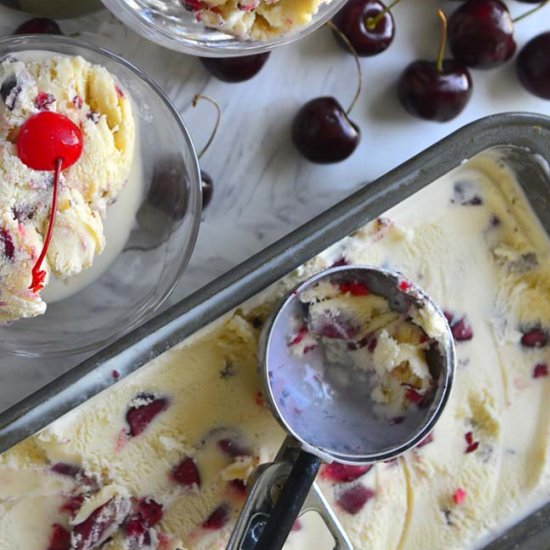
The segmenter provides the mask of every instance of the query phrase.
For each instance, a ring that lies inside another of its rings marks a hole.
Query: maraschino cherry
[[[197,94],[193,99],[192,105],[195,107],[201,99],[208,101],[215,107],[217,114],[216,122],[213,130],[207,142],[198,155],[199,162],[200,161],[213,142],[221,121],[221,110],[218,103],[210,97]],[[212,199],[214,188],[212,177],[207,173],[201,169],[201,179],[202,201],[203,210],[209,205]]]
[[[42,171],[54,171],[53,194],[49,223],[42,251],[32,271],[32,282],[29,288],[36,293],[43,289],[46,272],[40,268],[46,256],[53,232],[56,215],[60,175],[62,170],[66,169],[76,163],[82,154],[83,146],[83,137],[81,129],[68,118],[58,113],[48,111],[44,111],[30,117],[21,127],[17,140],[17,151],[19,159],[31,169]]]
[[[444,55],[446,39],[446,20],[442,10],[438,10],[438,15],[441,21],[443,30],[437,62],[421,60],[412,63],[403,71],[398,84],[398,94],[400,102],[409,113],[424,119],[442,122],[450,120],[462,112],[471,97],[472,89],[472,79],[466,66],[454,59],[444,59]]]
[[[350,42],[359,56],[371,56],[381,53],[389,47],[393,40],[395,32],[395,23],[390,9],[402,0],[395,0],[387,7],[379,0],[350,0],[338,13],[333,19],[334,23]],[[349,48],[341,39],[339,33],[334,34],[348,52]]]
[[[359,127],[349,119],[349,115],[355,104],[361,92],[362,73],[357,54],[346,36],[341,33],[341,39],[347,43],[355,58],[358,75],[358,85],[355,96],[346,112],[334,97],[319,97],[309,101],[299,110],[293,122],[292,129],[292,139],[295,146],[304,157],[312,162],[325,164],[339,162],[349,157],[356,149],[360,141],[361,133]],[[335,32],[340,32],[334,24],[329,23]]]

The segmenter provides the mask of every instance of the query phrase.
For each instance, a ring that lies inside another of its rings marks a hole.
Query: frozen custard
[[[77,163],[62,172],[59,198],[53,235],[44,266],[48,276],[66,279],[90,267],[95,257],[103,251],[105,244],[103,221],[108,206],[114,202],[128,179],[134,156],[135,140],[135,126],[130,98],[120,88],[111,74],[103,67],[91,64],[80,57],[61,56],[42,52],[26,52],[20,55],[9,55],[0,61],[0,279],[0,323],[36,316],[45,313],[46,305],[39,292],[31,291],[31,271],[42,248],[51,212],[53,172],[34,170],[22,163],[17,154],[17,138],[22,125],[32,116],[45,111],[57,113],[68,118],[82,130],[84,151]]]
[[[360,467],[324,464],[317,480],[358,550],[464,550],[476,548],[550,497],[550,377],[550,242],[511,174],[488,155],[465,164],[322,253],[289,276],[1,456],[0,461],[0,550],[177,550],[224,550],[255,465],[273,458],[285,436],[264,404],[257,373],[258,340],[262,325],[280,297],[310,275],[338,263],[376,265],[401,272],[406,279],[418,282],[446,312],[456,344],[458,362],[453,393],[434,431],[417,448],[388,463]],[[319,524],[299,521],[287,541],[287,550],[332,550],[332,541]],[[381,343],[372,343],[373,354]]]
[[[352,279],[340,281],[322,280],[301,293],[299,297],[304,313],[294,320],[295,326],[287,341],[292,354],[305,362],[313,352],[321,352],[327,364],[362,371],[367,377],[371,399],[375,405],[375,411],[380,417],[394,421],[412,409],[422,406],[428,399],[434,386],[426,354],[433,344],[444,339],[446,329],[444,321],[439,321],[431,305],[420,300],[402,313],[392,310],[387,299],[372,292],[365,283]],[[399,282],[400,291],[406,291],[413,286],[404,279]]]
[[[244,2],[237,0],[182,0],[184,7],[194,13],[196,19],[208,27],[215,28],[236,36],[243,39],[264,40],[277,36],[307,25],[323,3],[330,3],[331,0],[248,0]]]

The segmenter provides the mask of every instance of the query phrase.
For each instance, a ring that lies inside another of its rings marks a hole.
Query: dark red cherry
[[[43,171],[56,169],[56,163],[60,158],[62,161],[62,170],[70,167],[80,158],[83,148],[83,140],[82,131],[68,118],[58,113],[44,111],[30,117],[21,127],[17,141],[17,150],[19,159],[31,169]]]
[[[523,86],[530,92],[535,95],[544,99],[550,99],[550,31],[539,35],[529,41],[523,48],[518,56],[516,68],[518,77]]]
[[[407,66],[401,75],[398,84],[398,94],[400,102],[408,112],[423,119],[441,122],[449,121],[462,112],[471,97],[472,91],[472,79],[466,66],[454,59],[443,59],[446,36],[446,21],[443,13],[440,9],[438,13],[441,20],[443,31],[438,60],[434,62],[423,60],[416,61]]]
[[[294,120],[292,127],[292,139],[295,146],[306,159],[316,163],[332,163],[341,161],[349,157],[355,150],[359,143],[361,135],[359,127],[349,119],[348,115],[337,100],[332,97],[319,97],[308,102],[300,109]]]
[[[202,170],[201,171],[201,180],[202,200],[202,204],[203,210],[209,205],[212,199],[214,187],[213,180],[209,174]]]
[[[248,80],[255,76],[263,68],[270,55],[269,51],[264,53],[237,57],[219,58],[201,58],[201,61],[205,68],[214,76],[220,80],[231,83],[236,83]]]
[[[398,86],[398,91],[400,102],[409,113],[424,119],[442,122],[449,121],[462,112],[471,97],[472,89],[472,79],[466,67],[457,61],[449,59],[443,61],[442,70],[438,71],[434,62],[426,61],[417,61],[410,64],[401,75]]]
[[[381,16],[386,7],[380,0],[350,0],[333,19],[334,23],[350,42],[359,56],[371,56],[381,53],[389,47],[393,40],[395,32],[395,24],[392,14],[388,11]],[[343,43],[339,35],[335,33],[337,40],[348,51],[348,46]],[[376,16],[380,16],[380,20],[375,20]]]
[[[514,38],[514,23],[506,5],[499,0],[468,0],[453,13],[449,20],[449,41],[452,53],[457,60],[470,67],[481,69],[488,69],[499,66],[511,58],[515,54],[516,46]]]
[[[34,18],[24,22],[15,29],[14,34],[18,35],[23,34],[47,34],[62,35],[63,33],[58,24],[54,20],[47,18]]]

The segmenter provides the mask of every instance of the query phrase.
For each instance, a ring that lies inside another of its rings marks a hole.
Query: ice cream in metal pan
[[[316,482],[356,549],[478,549],[547,501],[550,490],[548,424],[550,292],[550,247],[546,230],[550,229],[547,165],[519,146],[499,146],[446,173],[462,159],[508,141],[550,156],[547,146],[550,124],[539,117],[514,115],[479,122],[348,200],[133,335],[2,416],[2,449],[21,442],[0,456],[0,531],[5,549],[47,550],[54,536],[70,541],[89,529],[98,537],[88,548],[129,549],[140,535],[152,548],[225,549],[256,465],[272,461],[286,436],[265,404],[257,371],[260,331],[280,298],[301,282],[335,265],[378,265],[419,283],[446,312],[455,341],[458,360],[453,392],[435,429],[412,450],[393,460],[366,466],[337,463],[323,465]],[[305,514],[295,526],[287,542],[288,550],[331,549],[334,541],[317,517]],[[133,370],[137,371],[99,395],[98,390]],[[524,529],[513,544],[533,538]],[[73,406],[93,394],[97,395],[73,410]],[[512,548],[504,540],[493,548]],[[110,520],[96,529],[98,518]],[[329,241],[337,243],[321,253]]]
[[[363,466],[380,461],[394,459],[423,440],[433,428],[450,394],[455,366],[454,344],[448,323],[443,313],[424,292],[400,275],[377,268],[340,266],[331,268],[300,284],[276,309],[264,327],[260,340],[260,378],[271,409],[281,425],[303,448],[294,459],[286,480],[268,470],[260,475],[256,483],[267,485],[265,497],[256,510],[246,506],[228,548],[239,550],[244,549],[281,550],[302,507],[323,461]],[[271,510],[265,505],[272,501],[272,487],[282,482],[280,493]],[[263,478],[271,477],[271,484]]]

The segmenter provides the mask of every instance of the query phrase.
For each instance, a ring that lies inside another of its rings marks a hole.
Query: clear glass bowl
[[[333,0],[329,3],[322,4],[309,25],[264,42],[240,40],[230,35],[206,27],[196,21],[192,13],[184,9],[180,0],[102,0],[105,6],[124,23],[146,38],[168,48],[197,56],[216,57],[227,57],[260,53],[297,40],[312,32],[321,26],[341,9],[348,0]]]
[[[132,97],[139,138],[140,151],[143,167],[143,194],[134,227],[122,252],[105,272],[86,288],[63,300],[48,305],[45,316],[22,320],[0,327],[0,352],[32,357],[74,354],[99,349],[139,325],[159,307],[171,292],[186,268],[195,244],[201,215],[201,186],[198,160],[188,131],[171,102],[151,79],[134,66],[109,51],[70,38],[47,36],[21,36],[0,39],[0,56],[29,50],[54,52],[67,55],[80,55],[89,61],[104,66],[115,76]]]

